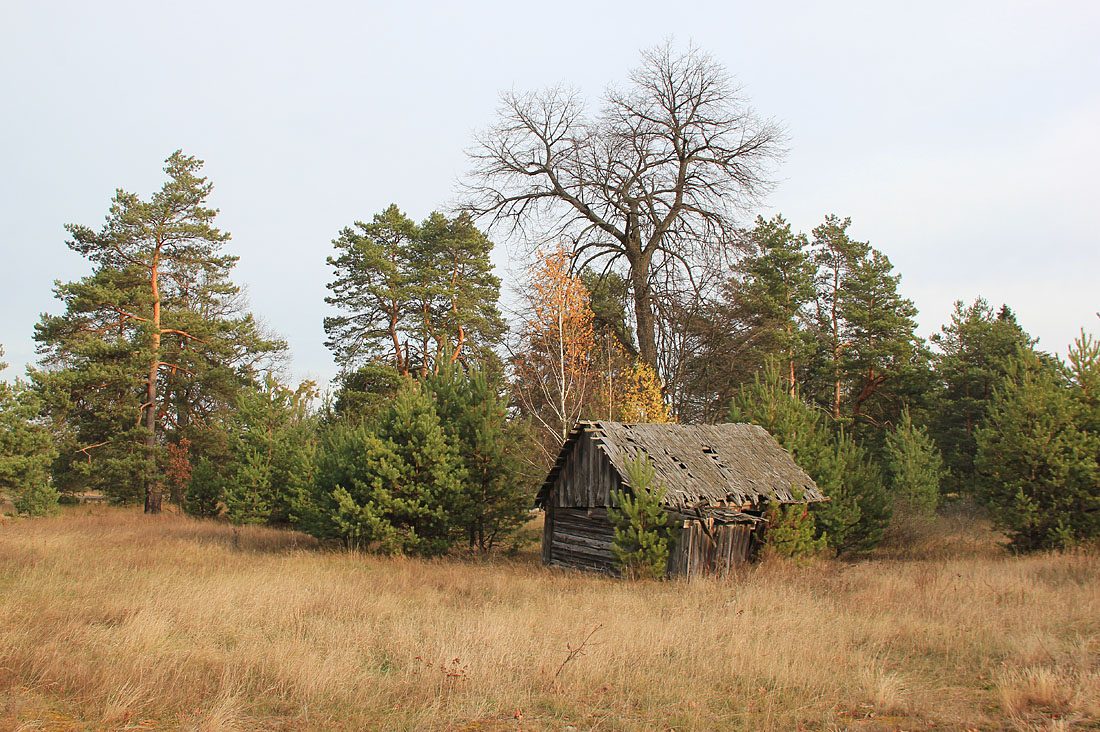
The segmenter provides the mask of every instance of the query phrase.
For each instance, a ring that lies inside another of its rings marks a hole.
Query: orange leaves
[[[191,478],[192,468],[190,457],[190,440],[181,437],[178,444],[167,443],[168,463],[166,470],[166,477],[169,484],[173,499],[181,499]]]
[[[593,317],[587,289],[578,277],[573,275],[571,269],[571,253],[561,244],[548,253],[538,250],[536,263],[529,271],[529,292],[530,318],[524,323],[523,334],[533,340],[559,345],[564,350],[563,354],[572,368],[579,368],[583,362],[591,360],[591,352],[596,344],[592,325]]]
[[[535,263],[530,267],[524,295],[526,306],[521,326],[519,347],[513,358],[513,393],[524,415],[540,426],[547,438],[547,455],[551,458],[577,421],[584,419],[609,419],[633,422],[669,422],[670,414],[664,402],[660,380],[652,367],[625,354],[609,331],[596,331],[589,292],[578,273],[574,273],[571,250],[560,244],[548,251],[540,250]]]
[[[595,355],[596,347],[589,293],[580,279],[571,272],[571,252],[561,244],[549,252],[538,251],[536,263],[529,269],[525,298],[527,307],[520,333],[521,339],[519,351],[513,359],[515,394],[525,413],[551,435],[556,444],[563,442],[570,428],[580,419],[587,416],[587,407],[598,384],[598,369]]]

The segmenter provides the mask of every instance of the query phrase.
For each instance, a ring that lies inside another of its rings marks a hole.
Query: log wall
[[[583,509],[548,506],[546,515],[553,528],[544,537],[544,556],[544,561],[548,564],[600,572],[617,576],[620,572],[611,549],[613,538],[613,528],[609,522],[606,508]]]

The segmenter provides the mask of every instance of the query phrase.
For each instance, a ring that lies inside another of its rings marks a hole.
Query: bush
[[[53,514],[58,511],[59,499],[57,492],[45,480],[26,487],[21,493],[17,493],[12,500],[17,513],[26,514],[30,516],[44,516]]]

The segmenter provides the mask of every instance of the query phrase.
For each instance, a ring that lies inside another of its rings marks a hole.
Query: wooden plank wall
[[[571,508],[605,507],[611,504],[611,495],[613,490],[621,490],[621,479],[611,463],[590,434],[582,435],[567,456],[551,491],[549,503],[556,506]]]
[[[671,574],[690,576],[724,574],[737,563],[750,561],[755,553],[757,542],[754,524],[711,524],[707,527],[700,521],[688,521],[679,533],[678,539],[669,558],[669,570]]]

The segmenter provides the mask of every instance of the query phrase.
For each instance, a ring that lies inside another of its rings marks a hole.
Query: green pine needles
[[[58,496],[48,477],[50,466],[57,454],[47,427],[39,418],[41,401],[28,384],[17,379],[12,385],[0,381],[0,494],[11,495],[17,513],[39,516],[57,512]],[[0,371],[6,366],[0,361]],[[0,357],[4,353],[0,347]]]
[[[913,423],[908,407],[902,409],[901,417],[895,430],[886,434],[883,455],[887,477],[898,509],[921,519],[933,516],[940,501],[940,488],[945,476],[941,454],[925,428]]]
[[[990,509],[995,524],[1008,535],[1016,551],[1063,549],[1100,542],[1100,414],[1095,390],[1100,381],[1100,345],[1083,334],[1069,354],[1070,366],[1045,362],[1033,350],[1020,348],[1004,379],[995,387],[985,423],[977,430],[975,463],[979,495]]]
[[[809,509],[815,523],[818,537],[824,537],[828,546],[838,553],[856,553],[872,550],[881,539],[891,519],[890,497],[880,468],[866,448],[847,431],[831,422],[803,401],[796,388],[793,395],[775,360],[770,358],[762,371],[733,398],[729,418],[731,422],[749,422],[763,426],[811,477],[829,500],[816,503]]]
[[[609,509],[609,518],[614,527],[613,551],[625,577],[637,579],[660,579],[665,575],[671,542],[675,529],[662,505],[665,494],[663,483],[653,488],[655,470],[643,451],[637,457],[627,463],[627,475],[632,491],[615,491],[613,495],[615,505]]]
[[[817,536],[816,522],[807,504],[803,503],[804,491],[798,485],[792,485],[792,494],[797,503],[783,504],[774,496],[767,513],[768,524],[766,546],[766,551],[773,556],[793,558],[800,561],[812,558],[823,552],[827,546],[827,535]]]

